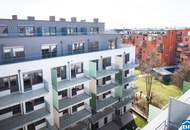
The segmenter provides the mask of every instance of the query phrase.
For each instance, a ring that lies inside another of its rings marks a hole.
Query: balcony
[[[110,97],[108,98],[107,98],[101,101],[102,100],[97,100],[96,107],[97,112],[98,111],[107,107],[111,106],[117,102],[119,101],[115,98],[111,97]]]
[[[110,107],[111,108],[107,108],[103,111],[97,113],[90,118],[91,123],[94,124],[98,121],[103,118],[109,114],[114,112],[114,109]]]
[[[34,99],[38,97],[40,97],[46,94],[48,94],[49,91],[45,88],[41,88],[41,89],[34,90],[23,93],[18,93],[5,96],[0,98],[0,109],[6,108],[6,107],[18,104],[18,103],[23,102]]]
[[[60,110],[70,106],[73,105],[77,104],[85,100],[90,100],[91,98],[88,94],[84,93],[82,94],[80,94],[72,98],[68,98],[59,100],[59,108],[58,109]]]
[[[71,126],[72,125],[77,123],[81,121],[86,119],[87,118],[91,116],[91,112],[86,109],[84,109],[80,111],[73,114],[74,115],[69,115],[61,117],[60,118],[60,129],[64,129]]]
[[[117,84],[118,83],[113,82],[112,83],[104,85],[98,85],[97,88],[97,95],[99,95],[108,91],[115,88]]]
[[[90,77],[85,75],[86,76],[78,77],[80,78],[76,78],[69,80],[64,80],[57,83],[57,91],[60,91],[69,87],[72,86],[85,82],[89,81],[92,79]]]
[[[140,64],[136,61],[134,62],[128,63],[123,65],[123,69],[126,70],[138,67],[139,65]]]
[[[137,79],[137,76],[136,75],[132,75],[128,77],[126,77],[123,79],[124,83],[128,83],[133,81]]]
[[[15,117],[10,118],[0,121],[0,126],[1,130],[8,130],[17,129],[33,122],[35,122],[39,120],[44,118],[50,114],[48,110],[46,108],[42,108],[42,109],[37,110],[28,114],[23,115]]]
[[[132,96],[136,93],[134,92],[137,92],[137,88],[135,87],[131,87],[131,88],[124,90],[123,89],[123,93],[122,97],[125,97],[123,98],[128,97],[134,97]]]
[[[132,105],[132,100],[130,99],[125,99],[122,101],[120,101],[113,105],[114,108],[119,109],[122,107],[127,105],[126,111],[130,110],[130,109]]]
[[[89,69],[89,74],[93,77],[97,79],[99,79],[107,76],[112,75],[119,72],[119,66],[117,65],[112,65],[105,68],[107,69],[102,69],[101,66],[98,70],[95,62],[90,62]]]

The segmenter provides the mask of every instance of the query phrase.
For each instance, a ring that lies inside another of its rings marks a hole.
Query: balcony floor
[[[43,109],[40,109],[31,113],[24,115],[10,118],[0,121],[0,129],[3,130],[10,130],[17,129],[23,126],[39,120],[42,119],[48,115],[49,113],[46,108],[41,108]]]

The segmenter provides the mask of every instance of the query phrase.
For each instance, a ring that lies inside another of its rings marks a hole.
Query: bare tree
[[[173,73],[172,78],[172,83],[181,88],[183,84],[183,81],[190,81],[190,69],[189,65],[185,64],[181,64],[179,68],[180,69],[178,69]]]

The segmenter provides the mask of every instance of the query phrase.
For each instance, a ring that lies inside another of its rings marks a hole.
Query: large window
[[[80,32],[82,35],[86,35],[87,33],[87,28],[83,27],[80,28]]]
[[[125,53],[125,63],[126,65],[129,61],[130,56],[128,52],[126,55]]]
[[[76,86],[73,88],[72,89],[72,96],[73,96],[77,95],[77,91],[83,90],[84,88],[84,84]]]
[[[49,27],[41,27],[41,31],[43,36],[49,36],[50,35],[49,31]]]
[[[7,113],[12,112],[13,116],[16,116],[21,114],[21,109],[20,104],[13,106],[0,110],[0,116]]]
[[[57,94],[62,96],[62,98],[67,98],[68,95],[67,90],[63,90],[64,91],[57,92],[59,93]]]
[[[51,36],[52,36],[56,35],[56,27],[49,27],[49,32]]]
[[[76,35],[77,33],[77,27],[70,27],[68,28],[67,29],[67,34],[70,35]]]
[[[108,40],[108,48],[111,49],[115,49],[116,47],[116,40],[114,39],[112,40]]]
[[[66,66],[60,66],[62,67],[57,67],[57,77],[59,78],[60,77],[62,79],[66,79]]]
[[[26,112],[30,112],[34,110],[34,106],[41,104],[45,102],[44,99],[44,97],[40,97],[40,98],[35,99],[31,101],[29,101],[25,103],[26,107]]]
[[[109,58],[103,58],[103,69],[106,69],[106,67],[111,66],[111,57],[107,57]]]
[[[0,37],[3,36],[8,36],[8,26],[0,26]]]
[[[97,27],[91,27],[90,29],[90,33],[94,34],[95,33],[99,33],[99,28]]]
[[[76,64],[72,64],[71,67],[71,77],[74,78],[75,78],[77,74],[83,73],[83,63],[78,63]]]
[[[34,27],[32,26],[19,26],[17,27],[17,31],[19,35],[20,36],[33,36],[34,34]]]
[[[16,58],[21,58],[25,56],[24,49],[24,47],[4,47],[3,50],[3,54],[5,59]]]
[[[42,71],[34,71],[36,72],[32,72],[23,74],[24,82],[24,91],[27,91],[32,90],[32,85],[38,84],[43,82],[43,78]]]
[[[77,108],[78,108],[84,105],[84,102],[80,103],[79,104],[72,107],[72,112],[74,112],[72,113],[77,112]]]
[[[57,56],[57,48],[56,44],[45,44],[41,46],[42,53],[42,57],[44,58],[53,57]]]
[[[72,46],[72,53],[79,53],[84,52],[84,42],[80,42],[78,43],[73,43]]]
[[[93,42],[90,42],[88,43],[88,47],[89,51],[97,51],[99,48],[99,42],[97,41]]]
[[[15,75],[13,76],[12,76],[0,78],[0,91],[2,91],[10,89],[11,93],[14,92],[20,91],[19,90],[18,83],[18,79],[16,75]]]
[[[126,70],[124,73],[124,75],[126,78],[129,73],[129,70]]]
[[[67,35],[68,33],[67,32],[67,28],[66,27],[62,27],[61,30],[62,35]]]
[[[104,77],[103,80],[103,84],[106,84],[106,81],[110,81],[111,80],[111,76],[106,76],[108,77]]]

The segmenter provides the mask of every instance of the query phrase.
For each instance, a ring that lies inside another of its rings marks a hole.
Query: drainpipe
[[[61,47],[61,56],[63,56],[63,41],[60,41]]]

